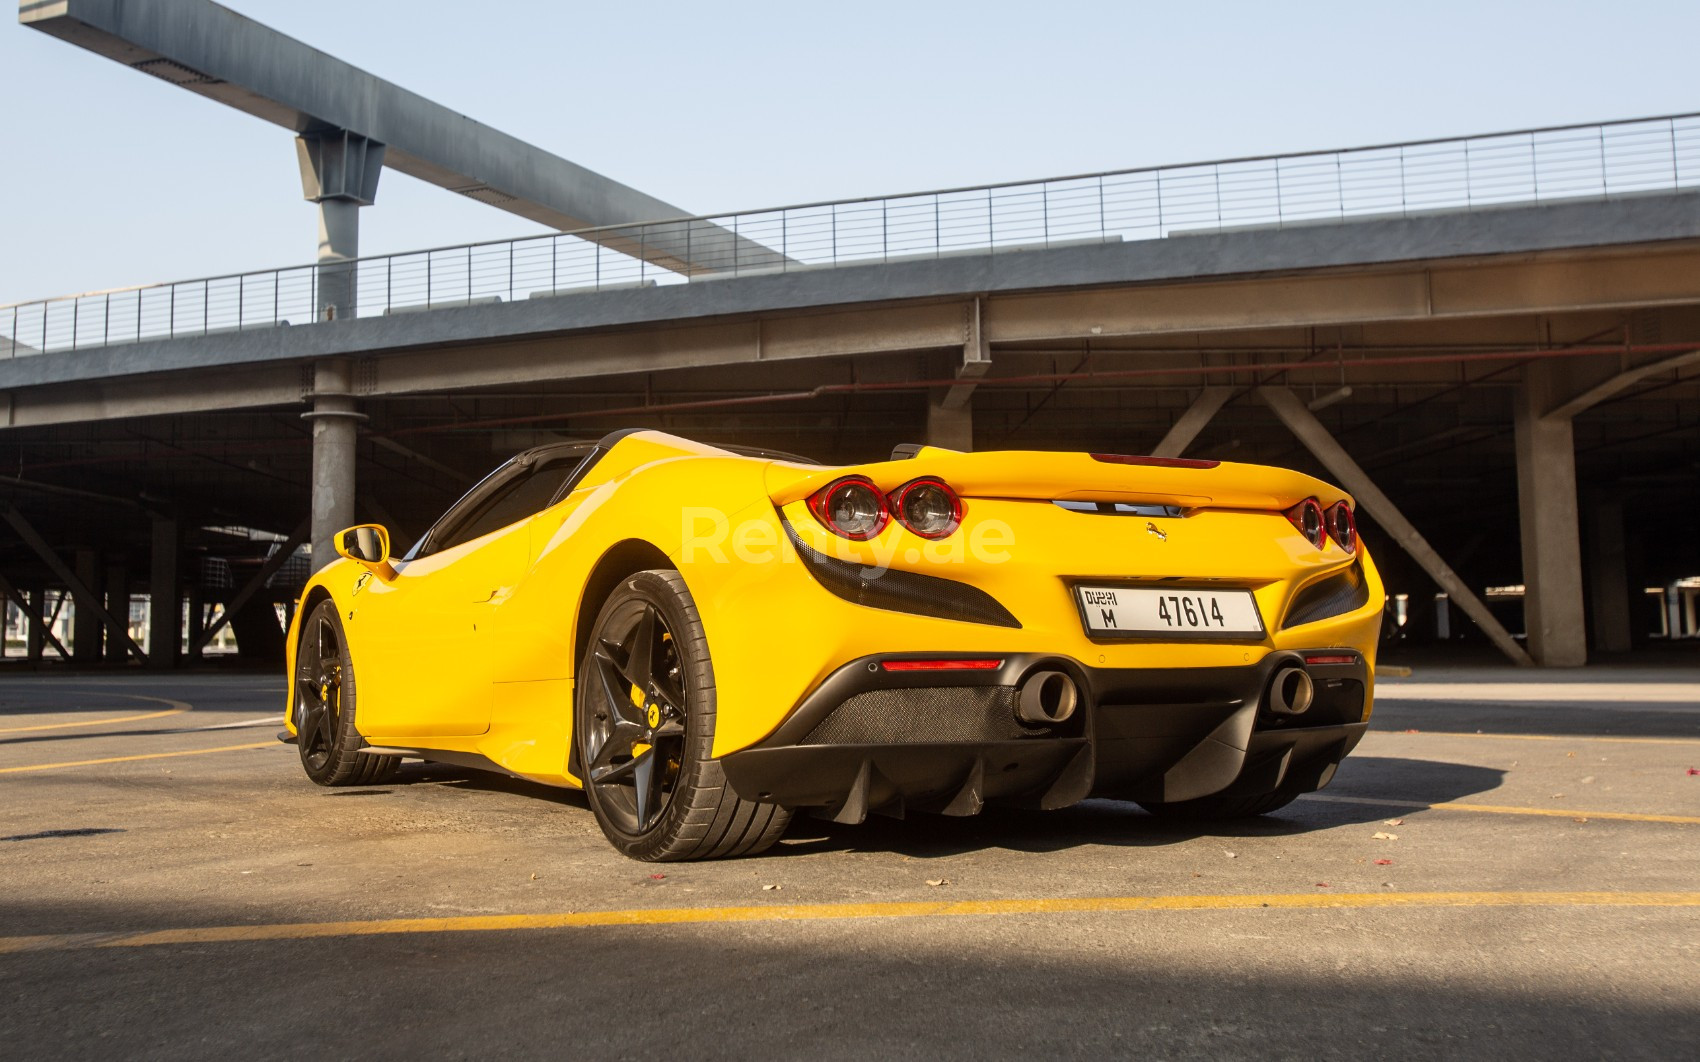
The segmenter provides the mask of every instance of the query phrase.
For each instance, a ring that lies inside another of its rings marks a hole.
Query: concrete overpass
[[[0,443],[17,447],[13,515],[51,540],[129,556],[128,569],[173,543],[158,523],[242,522],[289,534],[306,514],[313,443],[297,418],[325,402],[365,420],[350,465],[363,485],[355,508],[413,533],[486,466],[541,434],[592,434],[637,422],[853,460],[919,437],[954,446],[1115,448],[1289,463],[1331,476],[1363,498],[1394,587],[1406,586],[1427,624],[1436,590],[1510,656],[1560,666],[1623,647],[1648,626],[1644,590],[1700,571],[1692,526],[1700,455],[1700,118],[1678,117],[1095,175],[661,222],[658,233],[733,232],[711,271],[662,271],[592,231],[352,262],[353,312],[326,322],[309,313],[324,267],[300,267],[1,308],[0,338]],[[41,550],[22,543],[0,561],[14,583],[54,581]],[[86,522],[123,501],[135,513],[106,546]],[[625,225],[621,238],[646,245],[648,227]]]

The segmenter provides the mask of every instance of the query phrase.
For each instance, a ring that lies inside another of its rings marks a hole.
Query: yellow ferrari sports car
[[[408,757],[493,769],[553,785],[582,788],[607,839],[633,859],[683,860],[755,854],[774,844],[799,810],[851,824],[871,813],[973,815],[989,802],[1055,809],[1095,796],[1132,799],[1160,816],[1231,817],[1263,814],[1325,784],[1365,731],[1384,590],[1356,533],[1350,497],[1299,472],[1253,465],[1087,453],[957,451],[906,445],[882,463],[827,468],[784,454],[703,445],[656,431],[634,429],[591,443],[552,443],[517,455],[490,474],[398,557],[383,527],[362,524],[337,536],[340,556],[308,582],[291,626],[286,731],[310,779],[325,786],[382,782]]]

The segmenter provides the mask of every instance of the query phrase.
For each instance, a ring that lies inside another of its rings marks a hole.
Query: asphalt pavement
[[[1567,673],[1420,666],[1409,678],[1381,680],[1371,732],[1329,788],[1264,819],[1209,830],[1160,822],[1131,805],[1099,800],[1053,814],[992,810],[977,818],[873,819],[858,828],[800,820],[771,854],[732,862],[656,866],[628,861],[606,846],[580,795],[477,771],[413,763],[385,786],[327,791],[306,781],[293,748],[274,741],[284,685],[272,675],[0,674],[0,1057],[35,1058],[984,1058],[988,1057],[1662,1059],[1693,1057],[1700,1014],[1700,668],[1593,668]]]

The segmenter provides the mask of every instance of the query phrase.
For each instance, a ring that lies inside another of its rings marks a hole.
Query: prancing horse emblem
[[[1160,541],[1166,542],[1168,537],[1166,533],[1153,523],[1148,521],[1146,530],[1151,534],[1159,538]]]

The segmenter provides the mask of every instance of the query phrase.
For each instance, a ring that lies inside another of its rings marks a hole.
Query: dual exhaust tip
[[[1025,678],[1019,686],[1016,714],[1022,723],[1032,726],[1049,726],[1063,723],[1072,717],[1082,700],[1079,686],[1071,676],[1062,671],[1043,670],[1034,672]],[[1308,711],[1315,700],[1315,682],[1303,667],[1287,666],[1277,670],[1271,680],[1265,702],[1266,707],[1275,715],[1298,716]]]
[[[1062,671],[1044,670],[1034,672],[1025,678],[1019,687],[1016,714],[1021,723],[1032,726],[1049,726],[1066,722],[1075,712],[1081,699],[1079,688],[1072,677]]]
[[[1314,681],[1302,667],[1289,666],[1278,669],[1273,676],[1265,701],[1266,707],[1276,715],[1297,716],[1306,712],[1314,703],[1315,690]]]

